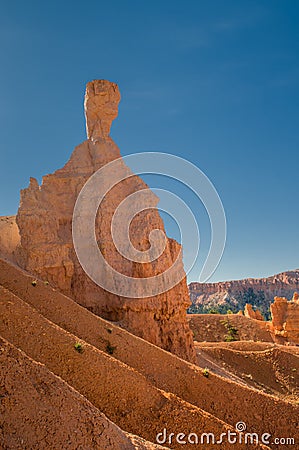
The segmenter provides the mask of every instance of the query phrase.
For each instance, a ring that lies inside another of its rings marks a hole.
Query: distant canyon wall
[[[291,299],[295,291],[299,291],[299,269],[296,270],[285,272],[266,278],[255,279],[251,278],[241,280],[212,283],[189,283],[189,289],[190,297],[193,307],[200,309],[200,312],[207,312],[211,309],[215,308],[219,308],[221,312],[226,312],[224,308],[231,308],[235,310],[244,309],[247,302],[260,309],[263,314],[268,314],[270,305],[276,296]]]

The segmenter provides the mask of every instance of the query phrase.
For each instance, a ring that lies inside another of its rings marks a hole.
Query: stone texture
[[[0,256],[12,262],[15,262],[14,253],[15,249],[16,249],[20,242],[20,237],[18,227],[16,223],[16,216],[0,216]]]
[[[257,308],[257,310],[253,310],[253,308],[251,304],[246,304],[245,306],[244,313],[245,317],[251,318],[256,320],[260,320],[263,321],[264,319],[261,313]]]
[[[0,337],[0,422],[1,426],[0,437],[0,448],[8,450],[19,450],[30,449],[34,450],[68,448],[68,450],[97,448],[103,450],[142,450],[163,448],[133,435],[126,433],[114,424],[91,403],[63,380],[55,375],[44,366],[29,357],[10,343]]]
[[[225,304],[228,300],[238,308],[238,298],[243,294],[250,289],[256,294],[263,292],[266,303],[270,304],[275,296],[284,297],[291,299],[294,291],[299,290],[299,269],[296,270],[285,272],[266,278],[249,278],[238,280],[210,283],[198,283],[194,282],[189,285],[190,298],[194,305],[202,305],[210,308]]]
[[[120,93],[117,84],[105,81],[106,80],[97,80],[88,83],[86,89],[85,100],[84,104],[85,108],[86,124],[87,135],[88,139],[107,138],[109,135],[112,122],[118,115],[118,106],[120,99]]]
[[[297,292],[295,292],[291,301],[289,301],[283,297],[275,297],[274,302],[270,306],[272,318],[272,321],[270,325],[270,329],[274,336],[274,340],[279,343],[284,343],[299,344],[299,303],[298,296]]]
[[[93,173],[107,163],[120,157],[119,149],[110,137],[109,133],[112,121],[117,116],[117,107],[120,97],[117,85],[103,80],[98,80],[87,84],[85,99],[85,106],[88,140],[76,147],[66,165],[52,174],[44,176],[40,187],[34,178],[30,179],[29,187],[21,192],[21,201],[17,216],[17,221],[21,237],[21,244],[15,253],[20,266],[40,278],[47,281],[64,293],[72,297],[79,303],[104,318],[117,322],[139,336],[190,361],[196,360],[192,337],[186,318],[186,309],[190,303],[187,286],[185,278],[176,286],[169,291],[151,298],[141,299],[124,298],[105,291],[90,280],[79,264],[72,244],[72,217],[74,205],[81,188]],[[180,251],[179,243],[167,238],[164,252],[155,262],[142,264],[126,260],[117,251],[112,241],[110,229],[112,216],[119,203],[129,195],[141,189],[148,189],[147,185],[138,177],[133,174],[129,179],[112,188],[99,208],[95,230],[98,244],[107,261],[118,271],[127,275],[139,278],[157,275],[172,265]],[[156,207],[141,213],[131,222],[131,239],[134,246],[140,250],[149,249],[149,232],[154,229],[164,230],[163,222]],[[182,262],[180,258],[179,270],[184,274]],[[155,205],[158,200],[155,196]]]
[[[299,300],[299,294],[296,292],[294,292],[292,299],[293,302],[297,302],[298,304]]]

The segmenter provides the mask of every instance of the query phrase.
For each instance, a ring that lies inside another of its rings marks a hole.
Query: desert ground
[[[199,365],[189,363],[164,350],[93,314],[46,283],[33,277],[7,261],[0,259],[1,311],[1,356],[2,360],[1,391],[2,433],[0,437],[2,448],[54,448],[67,441],[66,448],[113,448],[117,449],[144,448],[155,448],[156,435],[166,427],[174,433],[208,431],[220,435],[223,430],[232,430],[238,421],[245,422],[249,431],[260,433],[269,432],[274,436],[298,438],[298,399],[296,388],[298,384],[298,348],[251,340],[232,342],[195,342]],[[172,441],[166,448],[181,448],[181,444]],[[230,444],[223,443],[221,449],[232,448]],[[247,326],[246,335],[252,333],[252,326]],[[214,326],[217,334],[221,331],[219,325]],[[211,327],[215,317],[208,317]],[[200,317],[190,318],[198,324]],[[80,352],[75,346],[80,342]],[[192,444],[183,447],[195,448]],[[245,448],[243,444],[234,447]]]

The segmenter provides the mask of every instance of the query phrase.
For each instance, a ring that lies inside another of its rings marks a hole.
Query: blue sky
[[[0,215],[16,214],[20,189],[27,186],[30,175],[40,180],[42,176],[62,166],[69,157],[74,147],[85,139],[83,100],[86,81],[104,78],[118,83],[122,94],[119,115],[113,126],[112,135],[123,155],[143,151],[164,151],[186,158],[203,170],[218,190],[226,211],[228,226],[227,246],[220,265],[212,278],[213,281],[246,277],[264,276],[298,267],[299,242],[298,237],[299,210],[297,202],[298,191],[299,103],[299,5],[297,1],[174,1],[52,1],[10,1],[0,5],[0,128],[1,136]],[[204,237],[201,259],[208,249],[209,225],[202,206],[185,193],[201,223]],[[188,278],[196,281],[199,271],[198,264]],[[176,237],[176,230],[167,222],[168,231]],[[152,185],[155,179],[146,180]]]

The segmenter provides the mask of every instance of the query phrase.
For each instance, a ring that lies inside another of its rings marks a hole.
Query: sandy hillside
[[[214,371],[228,377],[234,376],[238,377],[240,381],[245,383],[250,386],[294,403],[299,405],[299,360],[297,347],[286,347],[275,344],[271,344],[258,347],[255,343],[242,341],[237,343],[196,343],[197,352],[204,365]]]
[[[219,314],[191,314],[187,316],[189,321],[190,327],[193,332],[194,340],[200,342],[217,342],[219,341],[224,342],[228,334],[227,323],[231,324],[236,329],[237,333],[236,338],[244,341],[249,340],[267,342],[272,342],[272,338],[270,332],[266,329],[267,324],[266,322],[248,318],[242,315],[232,314],[225,315]]]
[[[21,351],[0,337],[0,383],[1,389],[0,418],[0,449],[33,449],[37,450],[63,448],[73,449],[77,448],[86,449],[97,448],[103,450],[125,450],[163,448],[144,441],[137,437],[129,435],[121,430],[107,419],[97,408],[60,378],[56,376],[43,365],[34,361]]]
[[[246,383],[212,370],[205,377],[203,370],[131,334],[112,323],[101,319],[41,281],[32,284],[35,278],[2,260],[0,266],[1,304],[0,311],[2,319],[0,333],[3,337],[33,360],[44,364],[51,373],[59,377],[122,429],[155,443],[156,434],[166,426],[173,433],[199,431],[213,432],[217,435],[229,429],[233,430],[236,423],[241,420],[245,422],[248,430],[260,433],[268,432],[275,436],[294,436],[298,429],[298,406],[277,395],[267,394]],[[74,347],[80,341],[83,353],[76,351]],[[182,448],[178,444],[172,443],[169,448]],[[222,449],[231,448],[230,444],[222,444]],[[194,445],[184,445],[184,448],[194,448]],[[220,362],[212,354],[218,367]],[[245,448],[236,444],[233,448]],[[232,368],[230,374],[234,376]]]
[[[195,343],[200,365],[222,376],[235,381],[243,385],[247,385],[298,405],[299,401],[299,347],[288,345],[280,345],[273,343],[271,335],[266,327],[267,323],[238,315],[231,314],[227,315],[210,314],[206,315],[194,315],[187,316],[194,335]],[[226,342],[229,336],[228,329],[228,324],[234,328],[236,341],[232,342]]]

